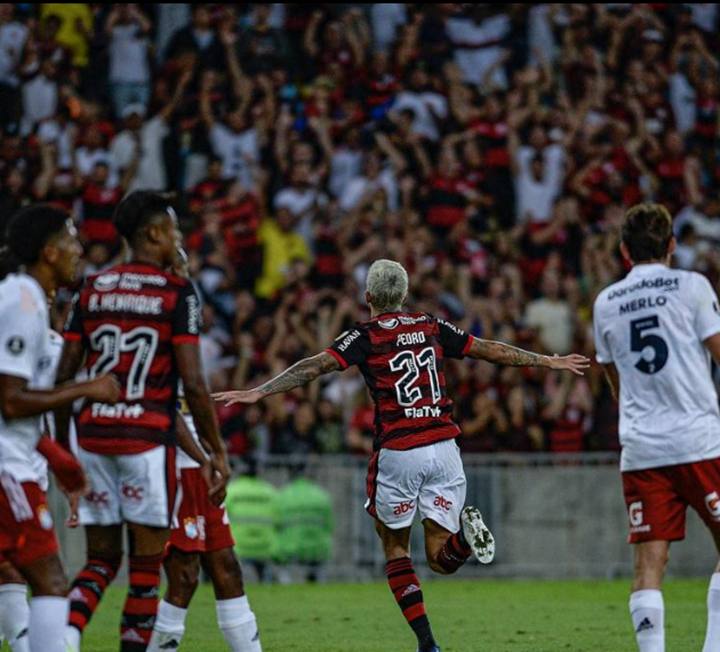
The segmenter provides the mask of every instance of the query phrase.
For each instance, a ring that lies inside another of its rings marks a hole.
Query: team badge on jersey
[[[22,354],[25,349],[25,342],[23,338],[19,336],[12,336],[7,342],[6,347],[9,353],[16,356]]]
[[[395,329],[399,324],[399,319],[393,318],[392,319],[380,321],[377,323],[383,328],[389,330]]]
[[[46,505],[40,505],[37,509],[37,514],[38,520],[41,526],[44,530],[48,531],[52,530],[53,526],[53,519],[51,514],[49,510]]]

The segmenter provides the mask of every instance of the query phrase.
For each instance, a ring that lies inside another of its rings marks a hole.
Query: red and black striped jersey
[[[182,343],[198,343],[200,320],[200,303],[191,283],[152,264],[134,262],[118,266],[90,278],[74,298],[64,335],[67,340],[82,340],[87,350],[87,369],[91,377],[106,373],[115,374],[123,387],[120,402],[114,406],[86,401],[82,408],[77,425],[79,443],[85,450],[102,454],[133,454],[143,452],[156,446],[174,443],[176,407],[179,375],[173,346]]]
[[[428,445],[442,440],[455,438],[460,432],[452,417],[452,402],[447,396],[444,369],[444,358],[462,358],[467,354],[473,338],[456,326],[425,313],[388,313],[357,325],[341,335],[327,351],[339,361],[343,369],[357,364],[375,401],[375,449],[405,450]]]

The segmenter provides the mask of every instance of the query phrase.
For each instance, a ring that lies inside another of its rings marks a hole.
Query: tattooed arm
[[[217,401],[224,401],[226,406],[238,403],[254,403],[267,396],[275,394],[288,392],[294,389],[308,384],[320,376],[341,369],[340,364],[334,356],[325,351],[314,356],[301,360],[261,386],[245,391],[230,391],[213,394],[213,398]]]
[[[496,341],[474,338],[468,352],[468,356],[477,359],[485,360],[492,363],[511,366],[541,366],[556,370],[568,370],[580,376],[584,375],[583,370],[589,368],[589,360],[582,355],[574,354],[566,356],[548,356],[528,351]]]

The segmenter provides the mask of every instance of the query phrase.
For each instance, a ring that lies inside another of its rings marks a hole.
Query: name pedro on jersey
[[[620,306],[619,311],[620,315],[623,315],[646,309],[664,307],[667,303],[667,298],[663,296],[657,297],[639,298],[624,304]]]

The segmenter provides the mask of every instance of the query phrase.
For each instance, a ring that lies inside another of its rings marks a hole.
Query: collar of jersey
[[[382,313],[370,320],[374,321],[390,316],[407,314],[401,311],[396,311],[398,312],[390,312]]]
[[[628,276],[632,276],[648,274],[652,274],[662,270],[670,270],[667,266],[661,263],[642,263],[634,266],[629,273]]]

